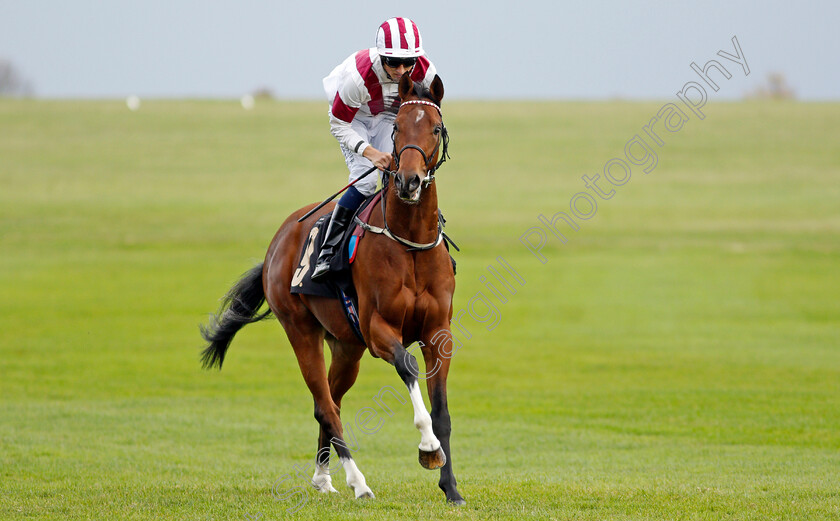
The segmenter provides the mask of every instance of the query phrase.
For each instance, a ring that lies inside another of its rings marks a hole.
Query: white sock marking
[[[337,490],[332,486],[331,477],[329,471],[328,464],[324,465],[316,464],[316,470],[313,476],[312,481],[316,489],[322,493],[337,492]]]
[[[345,471],[346,475],[346,483],[354,492],[356,498],[365,497],[369,497],[373,498],[374,496],[371,490],[366,484],[365,478],[356,465],[354,460],[351,458],[341,458],[340,460]]]
[[[421,441],[419,445],[420,450],[427,452],[437,451],[440,447],[440,442],[433,433],[431,416],[427,410],[417,381],[415,381],[409,388],[410,397],[414,410],[414,423],[421,435]]]

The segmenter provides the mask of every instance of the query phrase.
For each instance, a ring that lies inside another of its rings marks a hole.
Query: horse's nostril
[[[420,176],[417,174],[415,174],[410,178],[408,187],[410,192],[412,192],[418,188],[420,184]]]

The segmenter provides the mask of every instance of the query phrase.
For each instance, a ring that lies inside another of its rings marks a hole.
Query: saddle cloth
[[[341,303],[347,319],[357,337],[364,343],[364,339],[359,328],[358,301],[350,270],[350,266],[354,259],[359,242],[366,231],[357,224],[357,220],[367,223],[374,208],[381,197],[382,193],[378,191],[363,202],[353,216],[352,222],[341,241],[339,249],[331,261],[330,274],[321,280],[313,281],[311,275],[321,250],[332,214],[325,214],[314,223],[302,247],[297,268],[293,276],[290,289],[290,293],[333,298],[337,298]]]

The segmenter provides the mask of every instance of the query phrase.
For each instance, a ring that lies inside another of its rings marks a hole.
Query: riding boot
[[[332,259],[339,247],[345,231],[354,213],[353,210],[337,205],[332,216],[326,235],[325,239],[314,270],[311,276],[311,280],[316,280],[321,278],[329,272]]]

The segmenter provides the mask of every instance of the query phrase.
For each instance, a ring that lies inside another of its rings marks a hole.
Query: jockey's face
[[[400,65],[397,67],[391,67],[385,64],[384,69],[388,75],[391,80],[398,82],[403,75],[411,71],[412,67],[408,67],[404,65]]]

